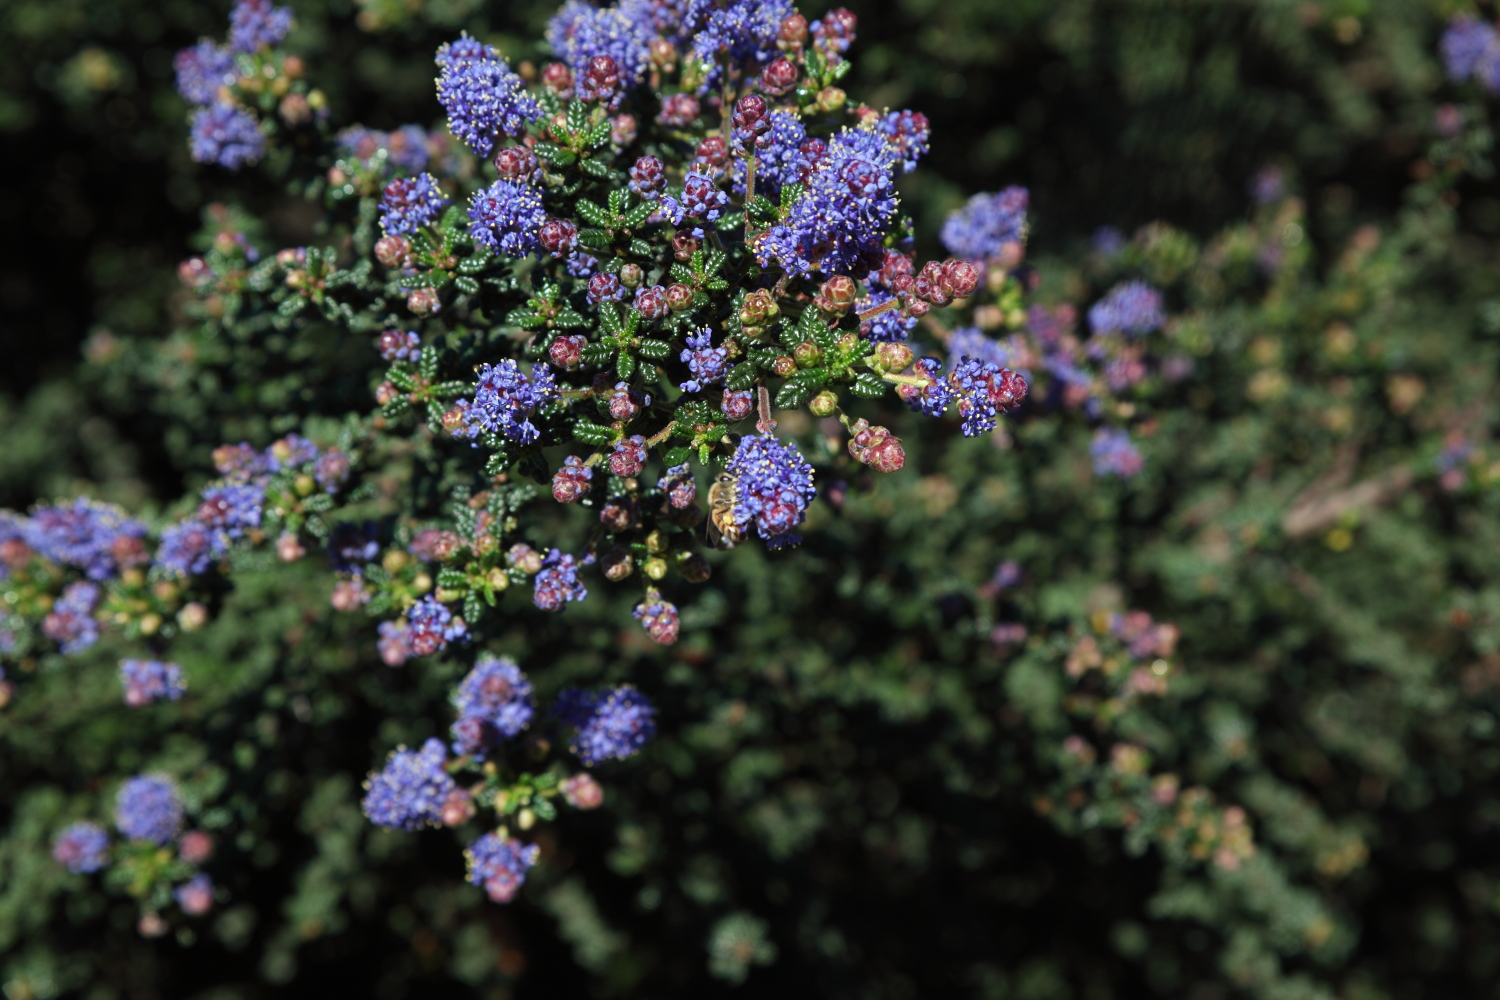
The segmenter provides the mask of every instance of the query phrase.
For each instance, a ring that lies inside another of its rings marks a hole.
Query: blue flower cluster
[[[338,149],[346,156],[355,159],[361,168],[372,171],[383,163],[413,173],[425,171],[433,161],[432,147],[436,141],[420,125],[408,124],[389,132],[354,126],[343,130],[338,134],[336,142]],[[454,164],[445,164],[448,169]]]
[[[878,130],[887,137],[888,142],[896,152],[904,172],[911,172],[916,168],[921,157],[925,156],[930,150],[930,122],[924,114],[907,110],[888,113],[877,125]]]
[[[777,44],[782,22],[796,12],[790,0],[692,0],[683,22],[692,31],[692,52],[708,69],[699,93],[705,93],[717,86],[726,66],[752,76],[780,54]]]
[[[1088,316],[1092,332],[1096,335],[1117,332],[1133,335],[1145,334],[1159,328],[1165,321],[1161,292],[1142,282],[1132,281],[1117,285],[1089,310]]]
[[[231,14],[231,23],[229,37],[230,48],[236,52],[253,53],[263,47],[269,47],[278,44],[290,30],[292,23],[292,12],[290,8],[273,6],[271,0],[237,0]]]
[[[769,116],[771,129],[757,142],[755,183],[756,192],[775,200],[784,186],[800,182],[812,165],[801,147],[808,141],[806,130],[797,114],[791,111],[775,110]],[[733,163],[733,185],[735,193],[744,195],[748,159],[739,157]]]
[[[407,613],[407,629],[411,651],[416,655],[430,655],[443,649],[451,642],[461,641],[468,638],[467,624],[455,615],[446,606],[429,594],[413,604]]]
[[[723,381],[728,365],[728,352],[725,347],[713,347],[711,329],[704,327],[694,334],[690,334],[685,337],[686,348],[681,352],[680,359],[688,365],[693,378],[681,383],[680,388],[688,392],[701,392],[705,385]]]
[[[127,838],[147,841],[161,845],[167,844],[176,837],[183,824],[183,808],[175,784],[168,778],[152,775],[142,775],[128,780],[117,793],[115,816],[116,825]]]
[[[212,40],[203,37],[197,45],[179,51],[174,58],[177,90],[188,102],[195,105],[209,105],[217,102],[220,88],[233,84],[238,76],[233,53],[227,49],[216,45]]]
[[[581,0],[570,0],[550,19],[546,32],[546,41],[577,78],[583,76],[594,57],[605,56],[613,59],[623,78],[633,86],[644,80],[649,61],[649,43],[654,33],[641,18],[622,6],[598,8]]]
[[[478,155],[487,157],[492,154],[500,136],[520,136],[527,125],[542,118],[542,108],[525,92],[525,83],[494,48],[478,42],[465,34],[458,41],[441,46],[436,58],[440,71],[437,83],[438,98],[447,113],[450,131]]]
[[[506,903],[513,899],[524,882],[526,873],[535,864],[540,850],[536,845],[525,845],[513,839],[503,838],[495,833],[487,833],[475,840],[466,851],[469,882],[483,889],[491,900],[498,903]]]
[[[635,754],[655,732],[655,708],[641,692],[627,684],[602,694],[575,688],[567,688],[558,693],[553,713],[565,725],[576,729],[569,747],[585,765],[592,766],[605,760],[627,758]]]
[[[514,360],[506,359],[494,365],[481,364],[473,398],[460,399],[444,422],[456,436],[474,439],[485,433],[497,434],[526,445],[538,438],[539,432],[529,419],[535,410],[553,398],[556,393],[554,375],[547,364],[535,365],[529,379]]]
[[[470,206],[471,231],[478,241],[494,250],[515,258],[522,258],[541,249],[540,232],[547,219],[540,191],[526,182],[499,180],[473,195]]]
[[[255,117],[243,108],[233,104],[217,103],[194,112],[192,120],[190,147],[193,160],[203,163],[214,163],[231,170],[236,170],[245,165],[258,161],[266,152],[266,140]]]
[[[1500,91],[1500,39],[1494,26],[1462,13],[1451,21],[1440,42],[1440,50],[1449,78],[1459,83],[1474,77],[1486,90]]]
[[[941,229],[940,238],[944,246],[954,255],[980,263],[998,257],[1010,247],[1018,247],[1026,239],[1029,192],[1025,187],[1013,186],[993,194],[977,194],[960,210],[949,216]]]
[[[109,861],[110,840],[106,831],[94,823],[80,822],[70,825],[60,832],[54,841],[52,855],[55,861],[74,873],[93,873],[104,867]]]
[[[514,738],[531,723],[534,712],[531,683],[513,661],[484,654],[453,693],[453,702],[458,711],[458,719],[452,727],[454,754],[473,754],[476,760],[483,761],[485,749],[503,740]]]
[[[1143,469],[1143,460],[1129,433],[1121,428],[1096,428],[1090,448],[1095,473],[1101,475],[1111,475],[1123,478],[1132,478]]]
[[[816,496],[812,468],[793,445],[767,433],[743,437],[726,468],[736,481],[732,518],[737,525],[745,527],[754,522],[760,536],[774,547],[801,540],[788,533],[804,520],[808,505]]]
[[[101,596],[101,589],[94,583],[80,581],[68,585],[45,618],[42,627],[44,635],[58,642],[63,653],[71,655],[91,647],[99,638],[99,624],[92,614]]]
[[[828,144],[827,155],[812,170],[807,179],[807,191],[792,208],[786,220],[757,238],[755,250],[762,267],[775,263],[791,273],[805,275],[816,269],[827,275],[844,274],[860,277],[879,266],[884,257],[883,239],[899,204],[893,178],[898,155],[880,132],[870,129],[845,129]]]
[[[181,667],[175,663],[152,660],[126,659],[120,663],[120,674],[124,689],[124,700],[127,705],[137,707],[159,700],[179,700],[185,691]]]
[[[578,578],[578,559],[553,547],[543,561],[543,568],[537,573],[534,583],[533,602],[539,609],[550,611],[560,611],[565,603],[581,601],[587,597],[587,589]]]
[[[41,506],[33,510],[25,529],[24,541],[38,554],[59,564],[79,568],[92,580],[106,580],[116,575],[120,568],[133,562],[142,550],[142,540],[147,533],[144,524],[130,518],[117,506],[81,497],[64,506]]]
[[[419,752],[400,748],[391,754],[384,769],[369,776],[365,783],[366,793],[362,802],[362,810],[370,820],[380,826],[411,831],[427,826],[440,824],[444,802],[458,787],[444,768],[448,752],[440,739],[427,739]]]
[[[389,234],[409,234],[434,223],[450,203],[449,199],[443,194],[436,179],[431,174],[423,173],[414,178],[396,178],[386,185],[380,205],[382,229]]]

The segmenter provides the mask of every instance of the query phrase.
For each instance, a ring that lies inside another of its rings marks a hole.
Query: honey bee
[[[718,475],[708,491],[709,516],[705,524],[706,543],[715,548],[727,550],[739,545],[745,538],[745,529],[734,521],[734,509],[737,499],[737,476],[725,470]]]

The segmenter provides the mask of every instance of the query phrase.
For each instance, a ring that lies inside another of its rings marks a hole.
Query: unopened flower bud
[[[837,87],[829,86],[818,93],[816,103],[819,110],[829,113],[841,110],[847,102],[847,95],[843,90]]]
[[[494,158],[494,165],[500,179],[510,181],[530,181],[537,172],[539,165],[535,154],[526,146],[508,146],[499,150]]]
[[[822,285],[814,298],[814,305],[822,311],[831,315],[844,315],[853,307],[858,294],[855,282],[848,276],[839,275],[831,278]]]
[[[665,577],[668,570],[668,563],[661,556],[652,556],[644,561],[642,565],[642,571],[650,580],[659,581]]]
[[[542,556],[529,546],[523,543],[517,543],[508,550],[506,557],[508,564],[532,576],[542,569]]]
[[[943,289],[953,298],[968,298],[977,290],[981,277],[979,269],[969,260],[950,258],[941,265],[940,282]]]
[[[585,101],[594,101],[607,102],[613,97],[620,86],[621,73],[619,64],[610,56],[601,54],[591,57],[579,81],[579,97]]]
[[[832,416],[838,408],[838,395],[831,390],[824,389],[812,397],[808,404],[810,410],[815,416],[822,417]]]
[[[762,327],[779,315],[779,307],[769,289],[757,289],[746,296],[741,306],[740,320],[743,327],[754,329]]]
[[[294,126],[308,122],[311,118],[311,108],[305,95],[298,93],[289,93],[279,102],[278,109],[279,116],[288,124]]]
[[[200,865],[212,857],[214,850],[214,842],[211,835],[201,830],[192,830],[183,834],[178,845],[178,853],[182,861],[192,865]]]
[[[440,311],[441,304],[439,294],[435,289],[427,288],[420,288],[412,291],[408,296],[407,305],[409,310],[418,315],[426,315]]]
[[[582,364],[583,350],[588,340],[582,335],[559,335],[548,348],[549,361],[555,366],[567,371],[575,370]]]
[[[752,391],[731,391],[725,391],[721,405],[721,409],[728,421],[732,423],[746,418],[754,409],[754,397]]]
[[[668,96],[663,102],[661,110],[658,116],[658,122],[669,127],[684,128],[692,124],[700,113],[700,104],[696,97],[688,93],[681,93]]]
[[[710,564],[702,554],[695,552],[679,553],[677,560],[677,569],[680,575],[688,582],[698,584],[706,582],[710,577],[712,572]]]
[[[804,341],[796,346],[793,351],[793,359],[796,366],[802,368],[810,368],[819,366],[823,359],[823,352],[814,341]]]
[[[794,52],[802,48],[808,40],[808,23],[805,17],[799,13],[793,13],[784,18],[779,27],[777,42],[778,47],[784,51],[790,51]]]
[[[888,473],[897,471],[904,466],[904,452],[900,440],[890,434],[889,430],[882,426],[871,426],[862,417],[852,425],[848,449],[852,457],[879,472]]]
[[[775,374],[782,377],[787,377],[795,373],[797,367],[795,359],[790,356],[783,355],[774,359],[772,363],[772,369]]]
[[[657,285],[638,289],[634,301],[634,307],[644,317],[649,320],[655,320],[660,319],[666,315],[668,311],[667,290],[662,286]]]
[[[796,86],[800,73],[792,61],[783,56],[773,61],[763,72],[759,80],[759,89],[774,96],[782,96],[788,93]]]
[[[542,72],[542,80],[543,86],[565,99],[572,97],[573,79],[571,71],[565,63],[555,62],[547,65]]]
[[[154,911],[148,911],[139,918],[137,925],[137,931],[143,938],[156,938],[165,935],[169,928],[165,921]]]
[[[456,788],[449,792],[440,809],[440,820],[443,825],[449,827],[458,827],[473,817],[475,813],[475,807],[471,795],[468,790],[461,788]]]
[[[177,614],[177,622],[184,632],[192,632],[206,624],[208,619],[208,610],[204,605],[198,602],[192,602],[185,605]]]
[[[655,200],[665,189],[667,181],[664,163],[655,156],[647,155],[639,158],[629,170],[629,188],[643,198]]]
[[[914,357],[914,353],[906,344],[897,342],[883,342],[875,346],[875,363],[886,372],[899,372],[904,370],[912,364]]]
[[[302,558],[307,553],[296,533],[285,532],[278,537],[275,545],[278,558],[283,562],[294,562]]]
[[[640,287],[644,280],[644,270],[636,263],[627,263],[620,268],[619,277],[622,283],[628,288],[634,289]]]
[[[741,148],[746,148],[770,130],[769,107],[764,97],[751,93],[736,102],[732,116],[734,136]]]
[[[550,219],[541,226],[538,235],[538,239],[544,250],[554,257],[561,257],[571,252],[576,244],[578,230],[576,224],[564,219]]]
[[[626,498],[617,497],[605,502],[600,509],[600,522],[607,531],[614,533],[624,532],[634,527],[638,522],[638,512],[635,504]]]
[[[385,267],[395,269],[405,267],[408,261],[411,249],[410,243],[405,237],[394,235],[385,235],[375,242],[374,252],[377,260]]]
[[[178,265],[178,277],[183,284],[190,288],[202,288],[214,282],[214,276],[210,267],[203,258],[194,256],[183,261]]]
[[[666,39],[662,38],[655,38],[651,43],[649,49],[649,59],[652,66],[663,72],[671,72],[675,67],[677,52],[676,46]]]
[[[632,114],[620,114],[610,119],[610,135],[612,144],[619,147],[625,147],[633,144],[637,136],[637,120]]]
[[[591,276],[587,283],[587,295],[590,303],[596,305],[602,302],[618,302],[623,300],[625,295],[625,289],[618,276],[605,272],[600,272]]]
[[[609,398],[608,407],[611,418],[617,421],[629,421],[640,413],[642,400],[639,393],[631,388],[625,382],[618,382],[612,391]]]
[[[600,560],[602,571],[607,579],[613,582],[619,582],[629,577],[634,570],[634,563],[631,553],[627,550],[620,546],[610,546],[601,553]]]
[[[716,171],[721,170],[727,165],[729,157],[728,148],[723,138],[717,135],[711,135],[701,141],[696,151],[695,162],[708,167]]]
[[[575,808],[586,810],[598,808],[602,803],[604,793],[602,787],[592,775],[585,772],[572,775],[561,783],[561,790],[565,801]]]
[[[681,262],[687,262],[699,248],[700,244],[690,231],[685,229],[678,232],[674,237],[672,243],[675,258]]]
[[[666,295],[666,301],[670,310],[675,313],[682,312],[690,308],[693,303],[694,294],[691,288],[681,283],[674,283],[667,288]]]

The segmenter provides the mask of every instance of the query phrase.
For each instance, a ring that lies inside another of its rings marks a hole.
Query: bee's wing
[[[720,549],[725,548],[723,535],[711,510],[709,517],[704,521],[704,535],[706,544],[713,548]]]

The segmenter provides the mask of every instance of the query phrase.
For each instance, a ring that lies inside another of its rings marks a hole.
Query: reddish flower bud
[[[554,257],[562,257],[571,252],[576,244],[578,229],[576,225],[570,221],[562,219],[550,219],[540,227],[538,238],[544,250]]]
[[[426,315],[440,311],[441,305],[439,294],[435,289],[427,288],[419,288],[411,292],[408,297],[407,304],[409,310],[418,315]]]
[[[449,792],[440,809],[440,819],[443,825],[449,827],[457,827],[471,819],[475,814],[475,807],[471,795],[466,789],[456,788]]]
[[[814,299],[814,305],[821,310],[832,315],[845,315],[853,305],[857,297],[857,287],[853,279],[847,276],[840,275],[831,278],[823,284]]]
[[[796,51],[806,44],[809,36],[808,31],[808,23],[805,17],[799,13],[794,13],[784,18],[779,27],[777,45],[784,51]]]
[[[913,351],[905,344],[896,342],[883,342],[876,346],[875,354],[877,363],[888,372],[899,372],[911,365],[914,357]]]
[[[752,93],[740,99],[735,105],[732,115],[732,123],[737,141],[742,145],[748,145],[770,130],[769,107],[764,97]]]
[[[192,830],[182,835],[179,844],[179,857],[188,864],[199,865],[211,858],[214,851],[214,842],[212,836],[201,830]]]
[[[616,302],[623,301],[625,293],[624,286],[616,275],[605,272],[599,272],[590,277],[587,284],[587,293],[590,303],[595,305],[605,301]]]
[[[782,377],[787,377],[793,374],[797,369],[797,365],[793,357],[789,356],[781,356],[773,360],[772,369],[775,374]]]
[[[640,393],[629,387],[624,381],[615,385],[609,397],[608,407],[611,418],[617,421],[628,421],[640,413],[642,400]]]
[[[410,254],[411,248],[409,241],[404,237],[396,235],[386,235],[377,240],[374,247],[374,254],[379,263],[388,268],[396,269],[406,266]]]
[[[566,64],[559,62],[549,63],[543,70],[541,79],[544,86],[564,99],[571,98],[573,89],[573,79],[571,71]]]
[[[634,306],[638,312],[648,320],[656,320],[665,316],[668,310],[666,289],[662,286],[658,285],[639,289],[635,295]]]
[[[214,282],[214,276],[210,267],[203,258],[194,256],[183,261],[178,265],[178,275],[183,284],[190,288],[202,288]]]
[[[720,409],[731,423],[744,419],[754,410],[754,394],[750,391],[735,391],[731,390],[724,393]]]
[[[627,263],[621,267],[619,275],[621,282],[628,288],[638,288],[644,280],[644,270],[636,263]]]
[[[616,533],[626,531],[635,526],[639,520],[636,505],[626,498],[614,498],[603,504],[600,510],[600,521],[607,531]]]
[[[667,305],[672,312],[682,312],[691,308],[694,294],[691,288],[681,283],[675,283],[667,288],[666,295]]]
[[[924,264],[916,276],[913,291],[916,296],[934,305],[945,306],[951,299],[951,295],[943,289],[942,265],[935,261]]]
[[[620,88],[620,68],[618,63],[609,55],[596,55],[590,59],[579,81],[579,97],[586,101],[609,101]]]
[[[611,545],[604,549],[600,556],[601,569],[606,578],[613,582],[619,582],[629,577],[634,571],[634,565],[633,558],[630,552],[621,546]]]
[[[616,146],[623,147],[631,145],[637,137],[637,119],[631,114],[621,114],[612,118],[610,124],[611,143]]]
[[[945,292],[954,298],[966,298],[974,294],[978,287],[981,277],[978,268],[969,260],[950,258],[941,265],[940,283]]]
[[[639,158],[629,171],[630,180],[629,187],[643,198],[656,198],[666,188],[667,180],[664,164],[655,156],[646,155]]]
[[[531,180],[537,171],[539,166],[536,156],[530,149],[524,146],[509,146],[503,148],[496,154],[493,162],[500,180],[523,181]]]
[[[558,336],[549,347],[549,359],[554,366],[570,371],[578,368],[582,361],[582,352],[588,341],[583,335],[574,335]]]
[[[799,71],[792,61],[783,56],[776,59],[764,70],[759,80],[759,89],[774,96],[782,96],[790,92],[796,85],[799,78]]]
[[[679,231],[674,237],[672,243],[675,258],[679,261],[687,262],[700,247],[700,242],[692,234],[690,230],[685,229]]]
[[[603,788],[589,773],[580,773],[567,778],[561,785],[561,791],[566,802],[573,807],[586,810],[597,808],[603,803]]]
[[[899,439],[891,435],[888,429],[882,426],[872,426],[861,417],[851,428],[852,435],[848,447],[851,456],[879,472],[888,473],[897,471],[904,466],[904,451]]]
[[[690,94],[674,94],[664,100],[658,118],[658,122],[669,127],[684,128],[691,125],[700,114],[700,105],[696,97]]]
[[[705,165],[719,171],[727,165],[729,156],[728,148],[723,138],[717,135],[713,135],[704,139],[697,148],[695,156],[695,163]]]

